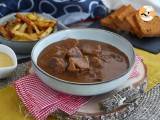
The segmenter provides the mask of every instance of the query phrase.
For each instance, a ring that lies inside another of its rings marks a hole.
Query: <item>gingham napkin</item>
[[[54,90],[50,88],[42,82],[39,79],[35,74],[30,74],[16,81],[15,84],[16,90],[19,96],[24,104],[28,110],[33,116],[39,120],[43,120],[43,119],[47,118],[47,116],[58,109],[59,109],[69,114],[70,115],[74,113],[79,109],[81,105],[85,104],[89,99],[91,97],[87,97],[75,96],[65,94],[55,91]]]
[[[17,93],[28,110],[37,120],[43,120],[47,118],[48,116],[49,115],[59,109],[69,114],[70,115],[74,114],[81,106],[88,102],[91,97],[86,97],[69,95],[62,93],[56,91],[52,89],[39,80],[39,78],[34,74],[30,74],[16,81],[15,80],[15,85]],[[136,63],[134,67],[134,69],[131,75],[130,76],[131,78],[135,77],[139,75],[138,71],[136,69],[137,64],[141,61],[141,59],[140,57],[136,57]]]

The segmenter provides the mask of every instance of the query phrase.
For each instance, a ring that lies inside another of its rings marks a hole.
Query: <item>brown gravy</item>
[[[102,42],[87,40],[78,40],[70,39],[71,38],[54,43],[50,45],[42,51],[38,58],[38,63],[37,61],[38,66],[51,75],[64,80],[73,82],[84,83],[90,83],[104,81],[113,79],[125,72],[126,72],[129,66],[129,62],[127,56],[122,52],[118,49],[108,44]]]

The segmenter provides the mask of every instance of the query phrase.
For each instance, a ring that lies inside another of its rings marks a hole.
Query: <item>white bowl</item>
[[[24,41],[8,40],[9,39],[2,37],[4,36],[0,36],[0,43],[4,44],[10,47],[14,50],[15,53],[22,54],[30,54],[34,45],[36,44],[38,40],[36,41]],[[16,13],[13,13],[9,14],[1,18],[0,19],[0,24],[4,24],[8,21],[13,20],[11,19],[15,19],[15,17]],[[36,13],[39,15],[43,17],[51,20],[55,20],[57,21],[55,18],[48,14],[42,13],[44,14],[40,14]],[[28,12],[18,12],[21,14],[26,14],[30,12]],[[50,34],[54,34],[55,31],[56,33],[57,29],[56,27],[55,30],[53,33]]]
[[[0,79],[8,77],[16,68],[17,66],[17,58],[13,50],[9,47],[5,45],[0,44],[0,52],[4,53],[11,57],[12,61],[13,61],[13,65],[12,66],[4,67],[0,67]]]
[[[89,29],[73,29],[63,30],[49,36],[38,42],[33,48],[31,56],[33,69],[35,72],[43,82],[55,90],[70,94],[77,95],[85,96],[96,95],[108,92],[117,88],[127,82],[132,69],[135,62],[135,56],[133,48],[131,44],[124,38],[114,33],[108,31],[97,29],[91,29],[87,28]],[[126,54],[129,60],[129,66],[128,70],[124,73],[123,73],[115,79],[114,79],[107,81],[91,83],[79,83],[71,82],[56,78],[56,77],[50,75],[43,70],[37,65],[37,61],[38,57],[43,50],[49,45],[53,43],[67,38],[83,39],[87,39],[94,40],[104,42],[114,46],[119,49]]]

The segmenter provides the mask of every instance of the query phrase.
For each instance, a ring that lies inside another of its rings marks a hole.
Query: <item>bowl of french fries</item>
[[[51,16],[47,14],[41,14],[33,12],[29,13],[25,13],[21,12],[22,13],[13,13],[3,17],[3,18],[0,19],[0,43],[4,44],[10,47],[18,54],[30,54],[34,45],[40,40],[54,33],[57,29],[57,20]]]

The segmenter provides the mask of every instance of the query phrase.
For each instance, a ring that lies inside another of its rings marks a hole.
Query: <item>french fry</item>
[[[33,32],[33,28],[31,26],[27,26],[26,32],[30,34],[34,33]]]
[[[24,40],[25,39],[18,36],[14,36],[13,39],[13,40],[20,41]]]
[[[36,22],[35,23],[38,27],[43,28],[43,27],[48,28],[50,26],[51,27],[55,25],[56,23],[56,21],[55,20],[45,19],[44,17],[40,16],[38,16],[38,18]]]
[[[33,41],[38,40],[38,35],[35,33],[30,34],[24,33],[17,31],[13,31],[13,34],[18,37],[23,38],[21,41],[25,41],[27,39],[28,40],[32,40]]]
[[[34,23],[36,24],[36,25],[41,28],[47,28],[51,26],[51,23],[49,22],[38,21]]]
[[[12,33],[11,28],[10,30],[7,26],[5,29],[7,33],[9,39],[13,38],[14,34]]]
[[[19,18],[15,18],[17,19],[14,19],[10,21],[7,22],[5,26],[9,28],[11,28],[15,26],[16,24],[21,23],[21,20]]]
[[[40,35],[40,38],[43,38],[49,35],[53,30],[53,29],[54,28],[50,27]]]
[[[25,32],[26,28],[27,28],[27,24],[25,23],[23,24],[22,24],[18,31],[21,32]]]
[[[0,27],[0,31],[3,37],[9,38],[9,36],[7,32],[4,27],[4,26],[1,25]]]
[[[11,23],[13,22],[7,22],[4,26],[4,28],[8,34],[8,38],[10,38],[10,40],[13,36],[12,32],[11,31],[11,30],[14,25],[14,24]]]
[[[30,13],[26,15],[29,19],[34,21],[38,19],[38,15],[37,17],[36,13]]]
[[[34,28],[37,34],[41,33],[40,32],[38,28],[37,27],[34,22],[33,22],[25,16],[22,15],[17,13],[16,16],[17,17],[19,18],[26,23]]]
[[[47,22],[51,22],[55,24],[56,24],[56,21],[55,20],[45,19],[44,17],[40,16],[39,15],[37,20],[40,21]]]
[[[16,31],[16,30],[20,29],[21,25],[20,23],[16,24],[12,29],[12,31]]]

